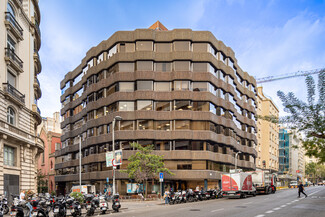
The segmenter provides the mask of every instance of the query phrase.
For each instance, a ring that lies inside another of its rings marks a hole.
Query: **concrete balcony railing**
[[[3,83],[3,89],[5,93],[5,94],[22,104],[25,104],[25,95],[21,93],[14,87],[8,83]]]
[[[9,48],[5,48],[5,61],[18,71],[21,72],[23,72],[23,62],[15,53],[15,51]]]
[[[20,40],[24,39],[23,38],[23,30],[22,28],[17,21],[13,15],[9,12],[5,12],[5,24],[10,31]]]

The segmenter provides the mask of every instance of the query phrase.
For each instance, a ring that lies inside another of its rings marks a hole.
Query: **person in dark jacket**
[[[306,198],[307,196],[304,192],[304,187],[301,181],[298,187],[298,196],[300,199],[300,195],[301,193],[305,195]]]

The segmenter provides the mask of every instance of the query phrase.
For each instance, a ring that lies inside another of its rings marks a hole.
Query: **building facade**
[[[115,116],[121,116],[123,120],[117,122],[115,136],[115,149],[123,149],[123,163],[116,172],[118,191],[122,194],[126,193],[127,184],[131,182],[125,173],[118,171],[126,168],[129,156],[135,153],[129,143],[135,141],[143,145],[153,144],[155,148],[154,153],[164,156],[164,163],[175,175],[165,177],[164,184],[175,189],[195,188],[196,186],[213,187],[217,186],[221,178],[221,173],[234,167],[235,153],[240,151],[238,163],[239,168],[246,170],[255,169],[256,145],[255,109],[256,105],[255,79],[239,67],[233,51],[207,31],[193,31],[189,29],[176,29],[169,31],[159,23],[148,29],[137,29],[133,31],[120,31],[90,50],[77,68],[67,74],[61,82],[62,124],[62,149],[56,152],[56,174],[55,181],[59,189],[70,190],[71,186],[78,183],[79,162],[78,157],[80,135],[82,139],[82,183],[95,184],[99,192],[103,190],[107,177],[112,180],[112,168],[106,168],[105,157],[106,147],[112,152],[112,137],[111,122]],[[149,191],[159,192],[159,184],[155,181],[150,186]]]
[[[31,190],[36,191],[36,184],[37,160],[44,147],[44,143],[37,134],[37,127],[42,121],[40,111],[37,106],[37,101],[41,96],[41,91],[37,76],[41,71],[41,62],[38,54],[41,44],[40,31],[39,27],[40,19],[40,12],[37,0],[2,0],[0,3],[1,24],[0,25],[0,98],[0,194],[16,194],[23,190]]]
[[[273,123],[262,118],[258,118],[257,123],[257,133],[258,143],[256,148],[257,154],[256,163],[256,167],[260,169],[267,169],[273,172],[277,172],[279,168],[279,138],[278,140],[279,132],[279,127],[277,123]],[[272,117],[279,118],[279,111],[277,107],[272,100],[264,95],[262,87],[257,87],[257,115],[260,117]]]
[[[38,133],[40,137],[44,142],[44,152],[40,156],[38,160],[38,184],[37,182],[38,188],[38,192],[52,192],[56,191],[55,186],[55,168],[54,170],[55,162],[55,149],[59,150],[61,147],[61,138],[60,117],[59,112],[55,112],[52,117],[43,117],[43,120],[41,124],[38,128]]]
[[[290,181],[300,180],[304,178],[305,172],[305,153],[302,144],[301,139],[301,135],[295,131],[283,128],[280,128],[279,133],[279,178],[281,180],[281,184],[284,186],[288,185]]]

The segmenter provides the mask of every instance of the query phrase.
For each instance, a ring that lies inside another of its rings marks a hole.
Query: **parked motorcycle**
[[[41,199],[35,199],[30,202],[30,205],[31,203],[33,210],[32,208],[31,215],[33,217],[47,217],[49,216],[49,212],[45,209],[42,207],[44,207],[46,202],[45,200],[40,198]]]
[[[0,215],[7,215],[9,213],[9,209],[8,202],[6,197],[2,196],[0,200]]]
[[[54,217],[65,217],[66,215],[66,201],[64,197],[58,197],[55,201],[55,203],[53,205],[53,211]]]
[[[119,195],[118,193],[114,195],[113,194],[112,203],[112,209],[117,212],[119,212],[119,210],[121,207],[120,201],[119,199]]]
[[[92,194],[88,194],[86,195],[85,196],[86,210],[87,210],[86,214],[87,216],[91,216],[94,215],[96,208],[100,207],[99,206],[99,201],[97,197],[96,197]]]

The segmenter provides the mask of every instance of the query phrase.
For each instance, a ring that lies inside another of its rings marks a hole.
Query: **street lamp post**
[[[118,121],[122,120],[122,117],[118,116],[115,116],[112,122],[112,142],[113,156],[114,162],[115,160],[115,134],[114,136],[115,131],[114,130],[115,126],[115,122]],[[116,192],[115,187],[115,168],[116,168],[113,164],[113,194],[114,196]]]
[[[81,135],[79,135],[79,183],[80,193],[82,193],[81,189],[82,190],[81,182],[82,184],[81,177],[81,172],[82,168],[81,159],[82,155],[81,150]]]
[[[235,172],[237,172],[237,160],[238,154],[242,153],[240,151],[236,153],[235,156]]]

